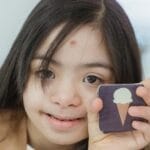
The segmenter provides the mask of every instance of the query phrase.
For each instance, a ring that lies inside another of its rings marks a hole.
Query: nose
[[[59,84],[55,90],[54,88],[54,92],[52,96],[51,97],[52,104],[53,103],[56,105],[58,105],[62,108],[71,107],[76,107],[80,105],[81,103],[81,97],[74,83],[63,83]]]

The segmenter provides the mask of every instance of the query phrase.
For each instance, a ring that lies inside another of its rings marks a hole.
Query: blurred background
[[[150,79],[150,13],[149,8],[150,4],[150,0],[118,0],[119,4],[120,3],[127,13],[134,28],[139,44],[140,47],[142,52],[142,56],[143,74],[143,78],[149,77]]]
[[[26,18],[32,9],[40,0],[11,0],[13,1],[7,0],[0,0],[0,66],[1,66],[4,60],[7,55],[9,50],[23,24]],[[120,3],[127,13],[130,19],[133,26],[141,49],[143,70],[143,78],[150,77],[150,11],[149,13],[150,0],[118,0],[119,4]]]

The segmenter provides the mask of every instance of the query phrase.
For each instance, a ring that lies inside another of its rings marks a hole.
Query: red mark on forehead
[[[77,44],[77,41],[73,40],[71,40],[70,42],[70,46],[71,44],[72,46]]]

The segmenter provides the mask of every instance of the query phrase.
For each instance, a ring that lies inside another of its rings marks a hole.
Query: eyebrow
[[[49,59],[50,58],[40,55],[42,56],[38,55],[34,57],[33,56],[33,60],[38,60],[43,61],[44,60],[45,61]],[[59,66],[61,65],[61,63],[55,60],[51,59],[50,62],[52,64]]]
[[[43,55],[37,55],[33,57],[33,60],[39,59],[40,60],[47,60],[49,58]]]
[[[90,68],[99,67],[111,70],[113,70],[113,67],[110,65],[104,62],[90,62],[83,64],[79,65],[80,68]],[[34,57],[33,60],[35,59],[36,60],[42,60],[40,61],[45,60],[50,59],[44,56],[40,56],[40,54],[38,57],[38,55]],[[50,63],[57,66],[61,66],[63,65],[59,62],[53,59],[51,59]]]
[[[89,68],[98,67],[104,68],[112,70],[112,67],[109,65],[103,62],[89,62],[91,63],[86,63],[81,65],[81,67],[85,68]]]

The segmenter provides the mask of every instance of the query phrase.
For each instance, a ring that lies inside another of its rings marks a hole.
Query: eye
[[[51,70],[43,69],[44,70],[40,70],[36,72],[36,74],[39,78],[43,80],[50,79],[54,79],[55,77],[55,75]]]
[[[94,85],[98,85],[104,83],[104,79],[103,81],[101,78],[94,75],[90,75],[86,76],[83,80],[83,82],[84,82]]]

